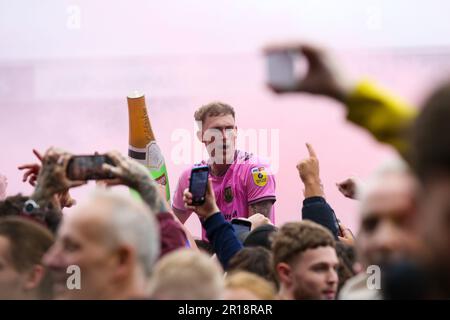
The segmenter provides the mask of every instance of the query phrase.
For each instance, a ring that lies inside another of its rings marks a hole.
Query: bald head
[[[145,286],[154,264],[159,254],[160,245],[158,227],[150,209],[145,205],[129,197],[116,194],[109,191],[97,191],[74,211],[66,216],[58,232],[58,237],[56,243],[47,255],[45,261],[55,273],[59,275],[59,290],[63,295],[68,293],[68,298],[104,299],[119,298],[127,290],[123,288],[141,286],[142,291]],[[69,265],[79,266],[81,273],[81,291],[66,291],[65,282],[67,277],[66,270]],[[120,283],[122,288],[118,289]]]
[[[154,264],[159,254],[159,230],[157,227],[157,223],[150,208],[143,203],[135,200],[129,197],[103,191],[97,191],[72,215],[72,223],[79,224],[82,229],[81,231],[87,236],[110,248],[114,248],[120,245],[128,245],[134,247],[137,251],[139,260],[146,274],[149,275]]]
[[[416,210],[416,200],[417,184],[415,178],[406,166],[397,165],[386,167],[377,173],[364,189],[361,198],[361,225],[358,237],[357,245],[362,261],[367,265],[382,265],[407,256],[416,255],[420,249],[420,241],[417,235],[415,222]]]
[[[405,207],[409,207],[413,205],[417,186],[415,178],[412,175],[405,171],[406,172],[388,172],[381,175],[370,183],[362,194],[361,201],[361,209],[360,211],[363,217],[372,212],[384,212],[395,211]]]

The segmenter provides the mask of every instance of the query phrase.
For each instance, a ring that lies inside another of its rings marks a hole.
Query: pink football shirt
[[[219,177],[210,175],[212,182],[217,204],[222,213],[227,221],[241,217],[248,218],[249,214],[248,210],[248,206],[263,200],[276,200],[275,191],[275,179],[268,164],[263,162],[255,156],[238,150],[236,159],[223,176]],[[189,179],[192,167],[184,170],[180,177],[173,198],[173,207],[179,210],[186,211],[183,200],[183,191],[189,187]],[[274,222],[275,215],[274,206],[271,207],[270,220]],[[204,229],[202,230],[203,238],[206,238]],[[207,164],[203,162],[200,164]]]

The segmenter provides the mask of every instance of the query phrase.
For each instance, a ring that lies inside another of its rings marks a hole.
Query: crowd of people
[[[67,167],[73,155],[69,152],[51,147],[43,155],[34,151],[40,162],[19,166],[24,172],[23,180],[35,186],[31,195],[8,195],[6,178],[0,177],[0,299],[241,299],[245,300],[360,299],[450,299],[450,136],[446,130],[450,117],[450,82],[445,83],[434,90],[421,108],[414,108],[371,81],[353,81],[327,50],[304,44],[276,46],[270,49],[296,51],[307,59],[309,68],[306,76],[290,89],[270,87],[277,94],[294,93],[326,96],[341,103],[346,110],[348,121],[367,130],[381,143],[391,145],[398,153],[398,159],[384,165],[367,181],[348,179],[337,186],[343,195],[359,202],[359,228],[356,235],[342,223],[326,198],[320,172],[319,156],[311,144],[306,143],[308,157],[300,160],[296,168],[304,188],[303,206],[297,220],[276,226],[276,179],[267,163],[252,154],[236,149],[237,131],[234,108],[222,102],[213,102],[199,108],[193,117],[199,126],[198,137],[208,151],[209,159],[188,168],[180,175],[171,203],[167,203],[164,189],[153,180],[143,165],[115,151],[105,153],[113,162],[103,164],[102,170],[114,178],[101,181],[97,191],[85,199],[72,199],[70,189],[84,185],[87,181],[72,181],[67,176]],[[194,204],[189,185],[191,170],[198,165],[209,166],[209,178],[203,204]],[[194,213],[200,219],[203,231],[201,239],[195,239],[183,224]],[[123,185],[136,191],[141,199],[113,191],[115,185]],[[249,221],[250,231],[238,232],[234,219]],[[63,213],[67,207],[74,207],[70,214]]]

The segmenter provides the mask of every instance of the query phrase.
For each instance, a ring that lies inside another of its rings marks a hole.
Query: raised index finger
[[[306,142],[306,146],[308,150],[309,154],[310,157],[317,158],[317,156],[311,144],[307,143]]]

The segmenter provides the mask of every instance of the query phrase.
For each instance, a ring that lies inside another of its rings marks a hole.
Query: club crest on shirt
[[[233,187],[229,186],[224,189],[224,198],[227,203],[228,203],[232,202],[233,198],[233,195],[232,188]]]
[[[251,172],[252,172],[252,175],[254,183],[258,186],[262,187],[266,185],[267,183],[267,172],[265,171],[265,167],[259,167],[257,168],[253,168]]]

